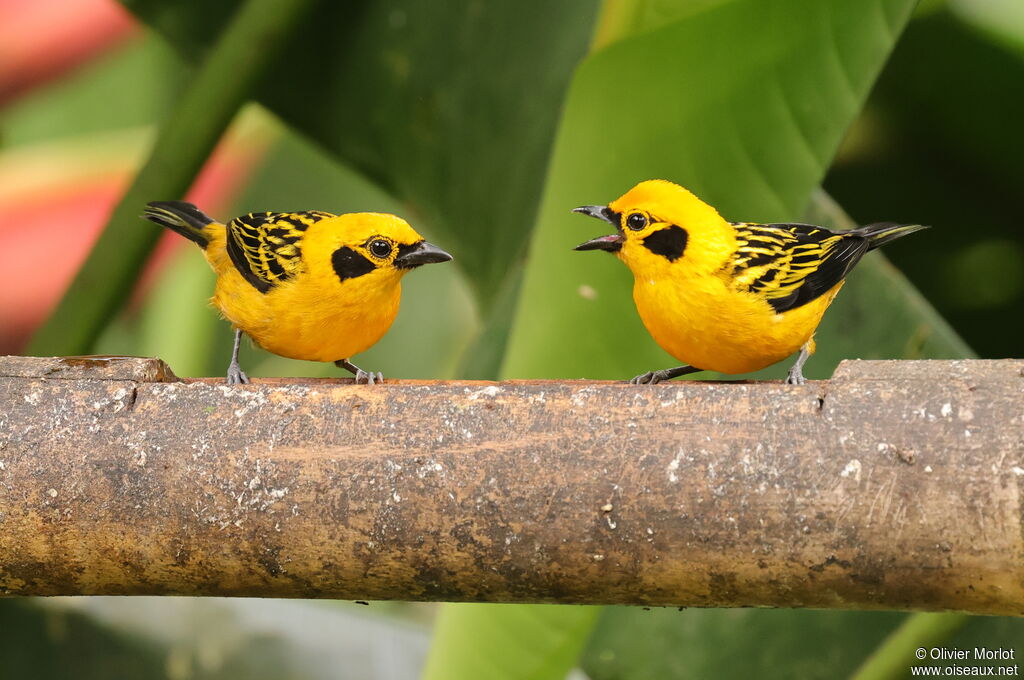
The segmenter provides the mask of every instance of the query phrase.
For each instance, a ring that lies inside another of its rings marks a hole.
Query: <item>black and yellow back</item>
[[[822,227],[796,223],[774,224],[734,223],[738,242],[737,250],[727,267],[727,274],[739,289],[762,295],[778,314],[801,306],[826,293],[843,280],[865,253],[904,235],[926,228],[922,225],[902,225],[891,223],[872,224],[845,232],[835,232]]]
[[[227,251],[233,263],[246,280],[262,292],[267,292],[275,285],[300,273],[303,269],[301,241],[305,231],[318,221],[334,217],[331,213],[320,211],[304,211],[300,212],[272,212],[250,213],[233,219],[227,225]]]
[[[320,220],[335,217],[332,213],[321,211],[303,211],[299,212],[270,212],[250,213],[233,219],[225,225],[226,248],[231,261],[242,276],[260,292],[267,293],[274,285],[291,278],[303,270],[301,242],[305,230]],[[211,241],[208,226],[217,222],[190,203],[182,201],[159,201],[148,203],[143,214],[144,218],[172,230],[206,249]]]

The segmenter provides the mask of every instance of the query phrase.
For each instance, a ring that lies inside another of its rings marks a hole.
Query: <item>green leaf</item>
[[[457,373],[459,377],[473,379],[498,380],[507,347],[522,281],[522,264],[516,269],[510,270],[502,287],[498,292],[491,304],[481,330],[462,354]]]
[[[45,87],[27,92],[1,111],[4,146],[10,147],[64,137],[124,129],[131,126],[144,126],[161,116],[185,78],[185,70],[171,50],[160,40],[147,36],[141,40],[132,42],[95,62],[86,64],[68,77],[64,77]]]
[[[881,648],[882,656],[874,655],[857,672],[853,680],[877,680],[912,677],[910,666],[931,666],[940,668],[939,676],[946,677],[982,676],[988,673],[980,669],[991,668],[994,676],[1020,676],[1021,652],[1024,652],[1024,621],[1018,617],[965,617],[961,614],[949,613],[919,613],[907,618],[906,623],[891,634]],[[932,653],[933,648],[962,649],[968,650],[968,657],[963,660],[941,661],[933,660]],[[1009,651],[1010,658],[974,658],[975,648]],[[923,646],[929,661],[922,661],[918,654]]]
[[[322,4],[263,82],[258,99],[407,205],[401,212],[415,223],[426,223],[468,275],[485,306],[498,295],[513,264],[522,256],[534,218],[560,102],[573,67],[585,51],[596,0],[578,0],[481,3],[474,0],[432,3],[407,0]],[[197,59],[224,21],[226,3],[124,0],[127,7],[168,37],[191,61]]]
[[[706,678],[757,678],[761,680],[816,679],[839,679],[853,670],[903,617],[900,613],[733,609],[688,610],[658,609],[648,611],[638,608],[607,608],[587,648],[582,665],[592,680],[638,680],[646,677],[664,680],[698,680]]]
[[[504,605],[448,604],[441,611],[435,625],[435,637],[423,676],[423,680],[447,680],[451,678],[487,678],[491,680],[561,680],[574,667],[601,608],[551,605]]]
[[[1014,0],[952,0],[947,4],[955,12],[990,35],[993,42],[1002,43],[1024,54],[1024,5]]]
[[[178,377],[200,377],[210,374],[212,354],[217,332],[230,333],[229,325],[219,320],[217,312],[207,302],[213,290],[214,274],[198,249],[189,244],[187,248],[179,250],[152,290],[141,313],[140,324],[140,336],[137,349],[119,352],[147,356],[155,356],[165,360]],[[225,362],[217,362],[218,373],[226,366]]]
[[[929,613],[919,613],[907,617],[901,626],[894,630],[851,676],[851,680],[882,680],[904,676],[908,666],[922,661],[913,654],[916,650],[944,646],[951,637],[972,621],[972,617],[963,614]]]
[[[699,11],[611,45],[587,60],[579,70],[569,95],[534,238],[504,372],[507,377],[623,378],[678,363],[658,348],[641,325],[631,300],[632,276],[621,263],[602,254],[569,252],[574,245],[595,235],[596,222],[568,212],[577,205],[609,202],[643,179],[664,178],[680,182],[717,207],[728,220],[792,221],[800,217],[913,7],[913,0],[875,0],[860,3],[787,0],[733,0],[705,6]],[[840,354],[856,356],[872,349],[853,338],[836,337],[834,355],[809,362],[810,374],[829,371],[831,359]],[[845,290],[827,318],[847,316]],[[906,345],[908,337],[893,340]]]
[[[859,680],[879,680],[909,677],[911,665],[928,665],[964,667],[1018,663],[1024,631],[1024,621],[1015,617],[966,617],[955,614],[917,614],[909,616],[894,612],[853,612],[798,610],[677,610],[607,607],[584,654],[582,666],[592,680],[638,680],[648,678],[663,680],[701,680],[705,678],[756,677],[763,680],[855,678]],[[1017,661],[987,661],[921,662],[914,654],[918,647],[1017,649]],[[878,644],[883,651],[881,660],[870,654]],[[858,668],[867,657],[872,660]]]
[[[72,611],[49,611],[37,605],[34,598],[3,598],[0,603],[0,674],[5,678],[37,678],[43,680],[75,677],[84,680],[122,680],[162,677],[164,670],[164,653],[159,646],[133,636],[121,635],[98,624],[86,615]]]
[[[898,55],[879,84],[880,93],[890,101],[899,96],[907,104],[902,108],[893,108],[889,115],[896,117],[902,128],[915,137],[928,135],[934,143],[949,147],[956,154],[1011,177],[1020,178],[1022,166],[1014,160],[1024,154],[1024,137],[1014,134],[1024,113],[1024,89],[1020,86],[1024,65],[1024,33],[1018,46],[1004,45],[989,39],[979,30],[966,24],[949,11],[939,11],[914,21],[900,46]],[[987,107],[983,121],[978,119],[977,102],[989,100],[994,96],[999,96],[999,106]],[[985,78],[977,78],[978,73],[985,73]]]

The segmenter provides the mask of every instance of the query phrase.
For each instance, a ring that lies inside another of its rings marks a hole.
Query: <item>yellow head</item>
[[[726,261],[735,246],[733,230],[715,209],[681,186],[664,180],[648,180],[638,184],[620,198],[605,206],[583,206],[573,210],[608,222],[617,228],[617,233],[590,240],[577,246],[575,250],[603,250],[614,253],[638,276],[654,276],[671,270],[677,273],[685,272],[699,275],[712,273]]]
[[[332,279],[342,284],[357,280],[361,287],[386,287],[390,284],[397,284],[404,274],[420,265],[448,261],[453,259],[449,253],[427,242],[404,220],[394,215],[379,213],[350,213],[318,221],[306,230],[302,243],[303,258],[311,275],[318,278]]]

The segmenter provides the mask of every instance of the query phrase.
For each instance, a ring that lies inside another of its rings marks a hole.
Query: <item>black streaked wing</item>
[[[301,240],[306,229],[321,220],[335,216],[330,213],[318,211],[280,213],[268,212],[247,214],[231,220],[227,226],[227,249],[232,262],[245,279],[261,292],[266,293],[276,284],[289,279],[302,271]]]
[[[797,223],[775,224],[759,224],[739,223],[733,225],[737,230],[738,247],[733,259],[728,266],[731,279],[738,289],[759,294],[779,313],[801,306],[817,298],[838,284],[868,249],[868,240],[854,233],[837,233],[821,227]]]

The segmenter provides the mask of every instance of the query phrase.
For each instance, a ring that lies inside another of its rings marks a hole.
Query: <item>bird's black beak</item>
[[[600,206],[594,205],[592,206],[581,206],[573,209],[572,212],[584,214],[593,217],[603,220],[611,224],[617,228],[620,228],[620,215],[606,206]]]
[[[621,248],[624,240],[621,234],[612,234],[595,238],[578,245],[573,249],[578,251],[595,250],[604,250],[610,252],[618,252]]]
[[[610,252],[616,252],[620,250],[624,241],[624,237],[621,233],[620,215],[606,206],[582,206],[573,209],[573,212],[583,214],[603,220],[619,229],[619,233],[599,237],[588,241],[577,246],[573,249],[579,251],[594,250],[602,250]]]
[[[415,244],[399,246],[399,251],[394,261],[395,266],[408,269],[414,268],[425,264],[445,262],[454,259],[448,252],[426,241],[420,241]]]

